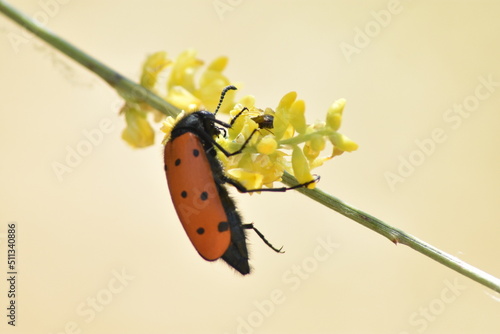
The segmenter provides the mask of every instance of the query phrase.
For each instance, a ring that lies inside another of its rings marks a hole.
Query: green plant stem
[[[368,214],[319,189],[314,189],[298,188],[296,190],[324,205],[355,221],[387,238],[395,244],[403,244],[466,276],[500,293],[500,280],[497,278],[463,261],[458,258],[440,250],[433,246],[399,229],[395,228]],[[293,186],[299,183],[289,172],[283,175],[283,183],[289,186]]]
[[[300,134],[291,138],[286,139],[282,140],[279,140],[278,145],[296,145],[307,142],[308,141],[318,136],[330,136],[336,132],[334,131],[329,129],[325,129],[323,130],[319,130],[309,134]]]
[[[151,106],[161,112],[169,116],[174,116],[178,113],[178,109],[147,89],[120,74],[106,65],[100,62],[69,43],[53,33],[45,27],[40,25],[36,22],[4,1],[0,0],[0,11],[8,17],[52,46],[68,56],[99,76],[117,91],[121,96],[130,101],[134,101],[138,103],[147,102]]]
[[[475,281],[500,293],[500,279],[493,276],[470,265],[453,256],[446,253],[404,232],[387,224],[376,218],[318,189],[312,189],[299,188],[298,191],[326,206],[384,236],[396,244],[404,244]],[[146,103],[167,115],[174,116],[180,111],[173,106],[150,91],[128,79],[102,63],[86,54],[60,38],[28,17],[9,5],[4,1],[0,0],[0,11],[16,22],[68,56],[98,75],[116,90],[120,95],[129,100]],[[292,186],[298,183],[296,179],[286,172],[283,177],[283,183]]]

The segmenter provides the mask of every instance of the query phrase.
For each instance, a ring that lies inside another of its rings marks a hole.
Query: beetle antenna
[[[229,90],[237,90],[237,88],[235,86],[231,85],[226,87],[222,90],[220,100],[215,111],[214,110],[214,115],[216,115],[223,101],[226,94]]]

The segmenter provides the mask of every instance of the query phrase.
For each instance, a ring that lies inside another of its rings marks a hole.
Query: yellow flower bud
[[[124,112],[127,126],[122,133],[122,139],[135,148],[140,148],[149,146],[154,143],[154,132],[148,121],[147,122],[146,113],[135,109],[129,108],[125,108]]]
[[[310,171],[309,164],[305,156],[300,148],[296,146],[293,150],[292,155],[292,166],[294,174],[299,183],[305,183],[314,179]],[[315,181],[307,187],[311,189],[315,188]]]
[[[324,150],[325,148],[326,142],[325,137],[318,135],[313,137],[310,142],[310,145],[312,149],[319,152]]]
[[[343,110],[346,103],[346,99],[340,99],[336,101],[328,108],[326,119],[326,124],[331,128],[336,131],[340,128],[342,117]]]
[[[305,102],[302,100],[296,100],[291,106],[289,110],[289,116],[290,122],[297,132],[301,134],[305,132],[307,127],[305,117]]]
[[[174,63],[172,67],[171,74],[168,82],[167,89],[169,90],[173,87],[180,86],[190,92],[194,92],[195,90],[194,76],[197,70],[203,63],[202,61],[196,58],[196,51],[191,49],[183,52],[178,56]]]
[[[201,108],[201,101],[187,90],[183,87],[179,86],[173,86],[168,92],[166,99],[167,101],[180,109],[188,111],[192,111]]]
[[[204,83],[200,87],[194,94],[203,102],[203,109],[214,111],[216,108],[220,100],[220,93],[224,88],[230,84],[230,81],[223,75],[219,72],[212,71],[208,71],[203,74],[204,79]],[[233,108],[234,104],[234,99],[237,92],[229,90],[226,94],[224,100],[219,109],[219,113],[227,113]]]
[[[222,56],[217,58],[208,65],[206,69],[202,74],[200,78],[199,88],[194,94],[203,101],[203,105],[205,109],[214,111],[219,102],[220,92],[227,86],[231,84],[230,80],[222,73],[227,65],[228,61],[227,57]],[[229,91],[225,96],[223,103],[218,112],[227,113],[234,105],[234,97],[236,93],[233,91]]]
[[[148,57],[143,65],[141,78],[140,80],[140,84],[148,89],[152,89],[156,83],[157,79],[159,73],[165,69],[166,67],[172,63],[167,57],[166,52],[157,52],[152,55]]]
[[[313,161],[314,160],[318,157],[320,152],[312,148],[310,142],[308,142],[304,144],[303,151],[304,154],[309,161]]]
[[[277,108],[276,107],[276,112],[274,116],[274,129],[273,129],[276,139],[278,140],[282,139],[284,135],[287,131],[289,127],[289,110],[291,106],[295,100],[297,96],[297,92],[290,92],[284,96],[281,100]]]
[[[228,58],[225,56],[220,56],[211,62],[207,67],[207,71],[211,71],[222,72],[226,67],[228,63]]]
[[[245,118],[245,121],[238,136],[235,139],[235,141],[240,143],[241,144],[242,144],[250,137],[254,130],[258,128],[258,124],[249,118]],[[249,145],[256,142],[258,136],[254,135],[250,141]]]
[[[241,168],[236,168],[227,171],[227,174],[231,177],[238,180],[246,189],[258,189],[262,188],[263,184],[263,175],[259,173],[249,172]]]
[[[320,152],[324,150],[326,145],[326,141],[324,136],[317,134],[312,137],[312,139],[304,144],[303,151],[310,163],[313,161],[319,156]],[[308,134],[317,130],[321,130],[324,126],[320,124],[316,124],[313,126],[308,128],[307,131]]]
[[[276,141],[272,135],[268,135],[264,137],[263,137],[257,145],[257,151],[262,154],[269,155],[273,153],[274,153],[277,148],[278,145]]]
[[[358,147],[358,145],[347,137],[339,133],[335,133],[329,137],[330,140],[335,147],[343,151],[352,152],[350,151],[355,151]]]

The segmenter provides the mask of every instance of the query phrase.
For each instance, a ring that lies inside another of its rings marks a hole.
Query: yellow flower
[[[308,162],[305,156],[302,151],[299,147],[294,147],[292,154],[292,161],[293,173],[299,183],[306,183],[314,179],[310,171],[310,167]],[[308,188],[313,189],[317,183],[312,183],[308,185]]]
[[[232,83],[223,73],[228,61],[227,57],[219,57],[209,64],[205,71],[197,78],[198,71],[204,63],[197,58],[197,52],[191,49],[183,52],[174,60],[168,58],[166,52],[157,52],[147,57],[143,65],[140,81],[143,86],[157,94],[176,107],[187,112],[198,110],[215,110],[219,100],[222,89]],[[145,104],[136,96],[125,96],[126,102],[122,109],[140,111],[144,114],[152,113],[154,122],[159,122],[164,119],[165,115]],[[223,113],[233,108],[235,92],[230,90],[226,95],[224,102],[219,110]],[[148,117],[136,118],[130,116],[127,122],[127,127],[133,127],[132,122],[137,119],[141,124],[134,125],[138,128],[146,128]],[[154,131],[148,134],[148,140],[144,140],[139,144],[133,144],[134,147],[143,147],[154,144]],[[130,132],[124,138],[129,142],[136,142]],[[161,82],[165,85],[163,90],[158,89]]]
[[[256,147],[258,152],[262,154],[269,155],[275,152],[277,148],[278,144],[273,135],[267,135],[260,140]]]
[[[219,109],[220,113],[229,113],[230,120],[226,120],[231,126],[213,139],[228,152],[237,152],[245,145],[241,153],[228,157],[218,149],[217,156],[224,168],[225,173],[241,183],[248,189],[260,189],[264,187],[273,187],[274,182],[281,181],[284,171],[291,172],[302,184],[314,180],[311,170],[320,166],[334,157],[358,149],[357,144],[339,132],[346,100],[340,99],[331,104],[327,110],[324,122],[307,123],[305,102],[297,98],[297,92],[289,92],[282,97],[276,108],[257,108],[255,97],[248,95],[235,102],[235,90],[229,90],[226,95]],[[165,52],[154,53],[146,59],[140,81],[143,86],[153,91],[172,104],[183,110],[176,118],[164,116],[135,97],[128,98],[122,110],[127,124],[121,137],[134,147],[145,147],[154,143],[154,132],[148,121],[148,114],[152,113],[152,118],[156,123],[164,119],[161,130],[164,134],[163,144],[169,140],[172,130],[180,119],[188,113],[198,110],[215,110],[219,103],[221,91],[229,85],[234,85],[223,73],[229,60],[225,57],[216,58],[197,76],[204,62],[198,59],[196,50],[185,50],[174,60],[170,60]],[[157,89],[161,82],[167,90],[163,92]],[[331,154],[324,154],[325,150],[330,150]],[[307,187],[315,188],[314,182]],[[220,124],[213,125],[221,128]]]
[[[157,52],[152,55],[148,57],[143,65],[141,78],[140,81],[141,85],[149,89],[153,89],[158,79],[158,75],[168,66],[173,63],[167,58],[166,52]]]
[[[357,150],[358,146],[358,145],[347,137],[342,134],[338,133],[334,133],[329,137],[331,142],[335,147],[336,148],[342,151],[353,152],[351,151]]]
[[[195,96],[182,86],[175,86],[168,90],[167,95],[165,99],[170,103],[182,110],[193,111],[198,109],[201,105],[201,101]]]
[[[273,182],[280,181],[285,168],[286,161],[283,158],[284,153],[278,151],[270,155],[266,155],[246,152],[241,154],[230,157],[225,165],[226,172],[229,176],[233,177],[241,183],[248,189],[259,189],[265,187],[273,187]]]
[[[172,67],[170,76],[167,85],[168,91],[174,87],[179,86],[185,88],[188,92],[194,93],[196,89],[195,81],[194,77],[196,73],[197,69],[203,65],[202,61],[196,58],[196,51],[191,49],[183,52],[178,56],[174,63]]]
[[[303,100],[297,100],[293,102],[288,111],[289,115],[290,123],[295,129],[298,133],[303,133],[306,131],[307,125],[306,127],[305,112],[305,104]]]
[[[201,76],[199,88],[197,90],[195,95],[203,102],[203,107],[207,110],[214,110],[218,106],[221,91],[227,86],[231,84],[230,80],[222,73],[228,62],[227,57],[219,57],[212,62]],[[228,91],[220,108],[219,111],[226,114],[234,105],[234,101],[235,91]]]
[[[169,116],[165,119],[160,130],[165,133],[164,140],[163,138],[162,144],[164,145],[170,138],[171,132],[180,119],[182,119],[185,115],[185,111],[180,112],[175,119],[173,117]]]
[[[339,155],[343,152],[355,150],[358,145],[336,131],[340,125],[341,116],[345,101],[341,100],[334,103],[327,111],[327,122],[318,122],[307,125],[305,115],[305,104],[303,100],[297,100],[296,92],[290,92],[281,99],[275,112],[269,108],[264,111],[255,106],[255,97],[247,96],[241,99],[230,112],[232,127],[228,129],[228,136],[216,138],[217,142],[229,152],[235,152],[252,136],[241,153],[228,158],[222,153],[217,154],[223,164],[228,175],[236,179],[250,189],[265,187],[272,187],[274,181],[280,181],[285,170],[289,171],[297,178],[300,183],[306,183],[314,179],[311,172],[313,168],[319,167],[334,156]],[[332,144],[332,154],[324,156],[319,156],[327,147],[327,141]],[[314,188],[316,183],[312,183],[307,187]]]
[[[154,143],[154,132],[147,120],[145,113],[139,110],[131,108],[126,108],[122,111],[126,114],[125,115],[127,126],[122,133],[122,139],[123,139],[134,148],[140,148],[149,146]]]
[[[293,136],[293,128],[290,124],[290,115],[289,111],[297,96],[296,92],[290,92],[283,97],[279,103],[278,107],[276,108],[276,112],[274,118],[274,133],[277,140],[289,138]]]
[[[345,107],[346,101],[345,99],[340,99],[336,101],[330,106],[330,107],[327,112],[326,122],[329,127],[336,131],[338,130],[341,124],[342,115],[344,107]]]
[[[234,179],[238,180],[246,189],[258,189],[262,188],[263,184],[263,175],[257,172],[249,172],[241,168],[234,168],[227,171],[227,175]]]

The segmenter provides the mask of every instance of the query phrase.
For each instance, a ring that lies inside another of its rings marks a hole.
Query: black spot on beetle
[[[220,222],[218,225],[218,230],[219,232],[223,232],[229,229],[229,225],[228,222]]]
[[[200,198],[200,199],[204,201],[208,199],[208,193],[205,191],[201,193]]]

